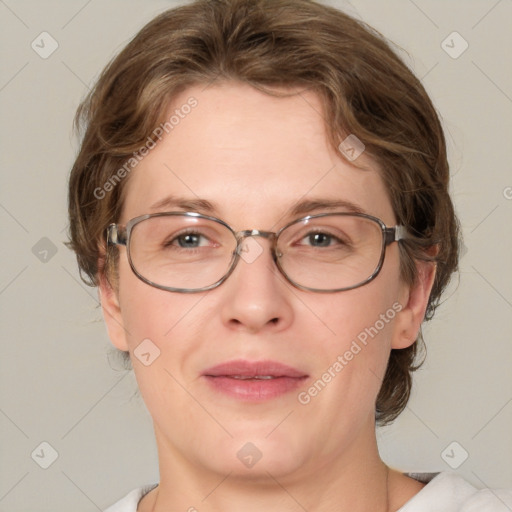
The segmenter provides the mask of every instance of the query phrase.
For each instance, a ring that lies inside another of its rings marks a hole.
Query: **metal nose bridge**
[[[276,233],[274,232],[273,232],[254,229],[250,230],[244,230],[236,233],[237,239],[242,242],[245,238],[253,236],[257,236],[269,239],[275,239],[276,237]]]
[[[270,251],[275,262],[281,255],[278,252],[276,247],[277,233],[275,232],[261,230],[255,229],[250,230],[243,230],[236,233],[237,245],[237,249],[236,251],[239,255],[243,250],[242,245],[244,240],[249,237],[261,237],[270,240],[271,244]]]

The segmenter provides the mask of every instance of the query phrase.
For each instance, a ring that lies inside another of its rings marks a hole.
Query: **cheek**
[[[119,268],[120,282],[119,293],[121,313],[128,338],[130,351],[134,350],[143,339],[149,338],[159,346],[171,335],[173,331],[201,299],[201,294],[185,294],[173,293],[155,288],[140,280],[132,271],[128,263],[122,261]]]
[[[329,337],[323,337],[315,347],[310,347],[310,352],[314,355],[316,372],[312,376],[311,380],[298,396],[298,402],[304,406],[301,410],[306,422],[308,417],[320,417],[336,431],[335,439],[357,437],[361,425],[373,420],[375,403],[385,372],[390,351],[394,320],[399,307],[395,300],[394,294],[376,281],[363,287],[334,296],[322,302],[323,319],[334,333]],[[326,444],[326,450],[336,450],[337,446],[335,441],[334,445]]]
[[[366,341],[378,337],[385,340],[389,340],[391,336],[396,314],[403,306],[398,302],[400,287],[396,281],[386,282],[386,279],[380,280],[380,274],[377,279],[362,287],[332,296],[322,301],[321,311],[319,315],[335,337],[339,340],[338,348],[349,348],[346,344],[353,340],[358,340],[364,345]]]
[[[171,293],[152,287],[141,281],[130,271],[121,277],[120,298],[123,322],[126,330],[131,361],[140,392],[155,421],[170,421],[165,413],[171,410],[179,410],[179,421],[185,421],[189,413],[189,398],[181,386],[188,386],[187,362],[200,350],[201,332],[204,338],[206,317],[195,314],[200,308],[200,304],[205,294],[183,294]]]
[[[121,273],[120,302],[123,322],[126,332],[132,365],[142,394],[146,400],[157,401],[171,375],[178,377],[183,374],[183,367],[193,354],[200,349],[201,332],[204,336],[207,320],[206,315],[196,315],[202,309],[200,304],[208,292],[195,294],[184,294],[172,293],[152,287],[138,279],[128,267],[127,272]]]
[[[310,308],[316,310],[319,316],[331,332],[331,336],[323,337],[315,348],[316,359],[320,362],[324,373],[314,376],[321,380],[317,387],[327,383],[329,388],[336,393],[349,393],[352,402],[365,395],[376,395],[378,391],[387,365],[396,318],[399,312],[405,306],[398,301],[403,286],[399,279],[398,262],[394,254],[389,254],[381,272],[377,278],[366,285],[356,289],[329,296],[315,297],[315,305]]]

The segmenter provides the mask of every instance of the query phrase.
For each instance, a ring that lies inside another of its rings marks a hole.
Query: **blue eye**
[[[344,239],[334,235],[322,230],[310,232],[300,238],[299,245],[315,248],[338,248],[343,247],[348,245]]]
[[[176,238],[180,247],[185,248],[195,248],[199,246],[200,239],[202,238],[202,235],[200,235],[192,233],[187,233]]]
[[[168,237],[166,241],[162,244],[165,249],[196,249],[202,247],[210,246],[211,244],[209,238],[202,234],[198,232],[191,231],[176,235],[172,235]]]
[[[316,233],[312,233],[307,236],[308,241],[312,246],[319,247],[326,247],[330,246],[333,239],[331,235],[324,233],[318,232]]]

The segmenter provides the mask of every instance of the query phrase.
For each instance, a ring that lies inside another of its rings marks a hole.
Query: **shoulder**
[[[398,512],[429,512],[440,511],[439,506],[443,507],[443,512],[510,512],[512,508],[512,490],[506,490],[478,489],[457,474],[448,472],[426,474],[414,473],[407,475],[417,480],[426,483],[425,487],[403,506]]]
[[[123,498],[114,504],[107,508],[104,512],[136,512],[139,501],[149,492],[157,486],[157,484],[153,484],[138,488],[134,490],[129,493]]]

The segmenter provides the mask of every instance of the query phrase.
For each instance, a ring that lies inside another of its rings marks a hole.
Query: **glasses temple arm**
[[[390,228],[385,228],[385,240],[386,246],[393,242],[403,240],[407,238],[408,232],[406,227],[400,225]]]
[[[126,229],[121,227],[116,224],[110,224],[107,229],[107,245],[110,246],[119,245],[126,245],[127,240],[126,237]]]

